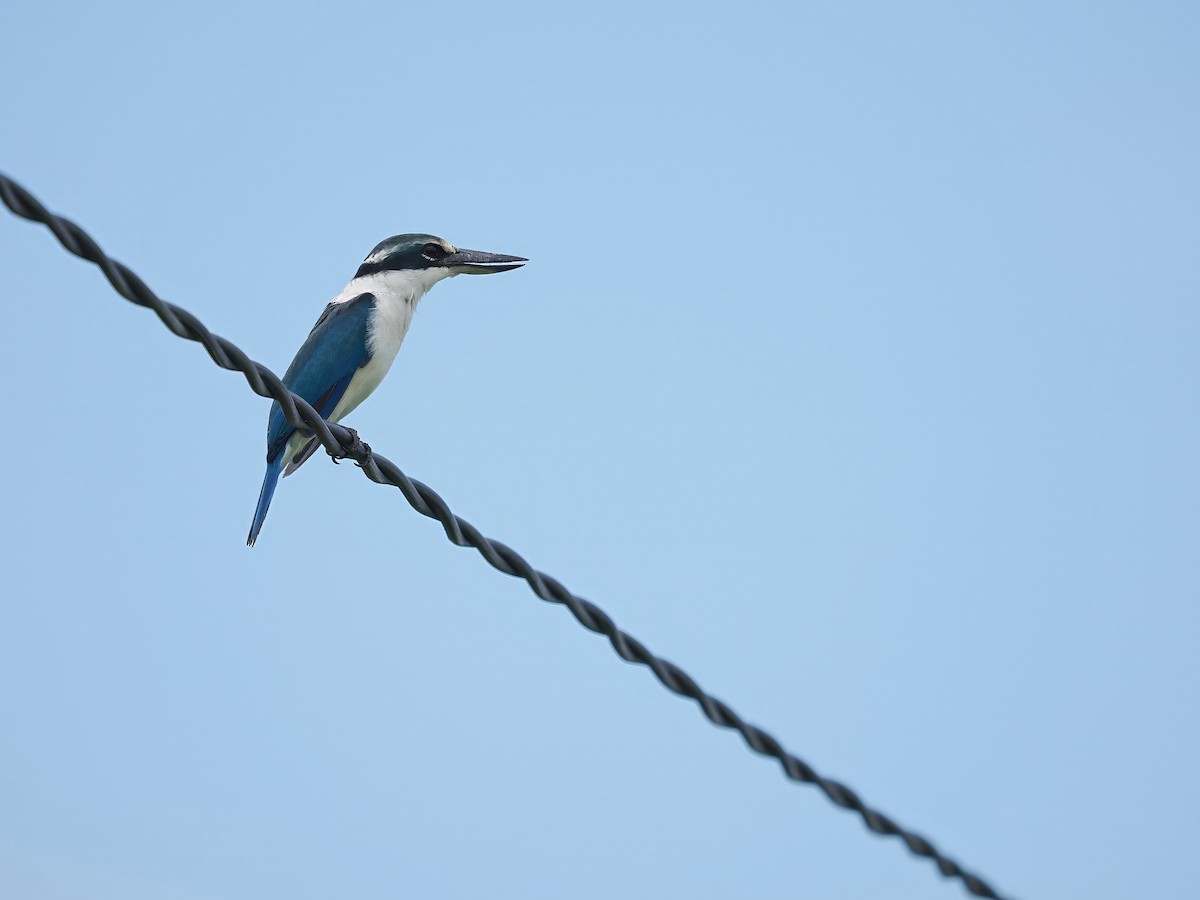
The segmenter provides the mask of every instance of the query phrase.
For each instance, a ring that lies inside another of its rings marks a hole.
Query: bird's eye
[[[422,250],[422,256],[432,262],[437,262],[448,254],[445,248],[438,244],[434,243],[429,243],[424,246]]]

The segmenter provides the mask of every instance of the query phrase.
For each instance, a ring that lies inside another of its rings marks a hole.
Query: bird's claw
[[[344,448],[337,451],[327,449],[327,452],[334,464],[339,464],[342,459],[348,458],[352,455],[356,445],[361,443],[356,429],[347,426],[343,426],[350,436],[349,444]]]
[[[343,426],[350,435],[350,440],[348,446],[340,452],[327,451],[331,459],[336,464],[340,464],[341,459],[352,458],[362,455],[365,461],[369,461],[372,452],[369,444],[361,440],[356,429],[347,426]],[[356,464],[361,468],[363,463],[356,460]]]

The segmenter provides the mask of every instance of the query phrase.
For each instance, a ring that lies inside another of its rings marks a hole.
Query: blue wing
[[[332,413],[344,394],[355,372],[372,358],[367,346],[369,316],[375,306],[375,296],[365,292],[351,300],[328,305],[285,373],[283,380],[290,390],[309,402],[325,418]],[[268,462],[278,461],[288,441],[297,430],[286,421],[281,406],[277,402],[272,405],[267,430]]]

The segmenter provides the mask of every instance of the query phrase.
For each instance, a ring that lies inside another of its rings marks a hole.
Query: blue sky
[[[1200,596],[1200,263],[1200,10],[1192,3],[507,4],[165,7],[21,4],[7,11],[0,168],[86,229],[159,292],[281,373],[320,311],[378,239],[410,230],[533,260],[520,272],[443,283],[424,301],[390,379],[347,423],[487,534],[513,546],[808,761],[1016,897],[1182,896],[1196,842]],[[46,231],[7,215],[0,224],[0,277],[9,323],[0,333],[0,369],[7,382],[0,673],[0,894],[37,900],[321,898],[963,897],[961,889],[760,759],[514,579],[501,576],[353,467],[316,460],[281,486],[257,548],[243,545],[261,478],[268,404],[60,249]]]

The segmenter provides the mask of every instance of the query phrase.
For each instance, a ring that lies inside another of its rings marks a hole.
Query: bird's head
[[[410,233],[390,237],[379,243],[366,258],[356,273],[356,277],[385,272],[436,270],[427,272],[431,275],[444,277],[462,274],[483,274],[506,271],[522,266],[528,260],[520,257],[458,248],[442,238],[433,235]]]

